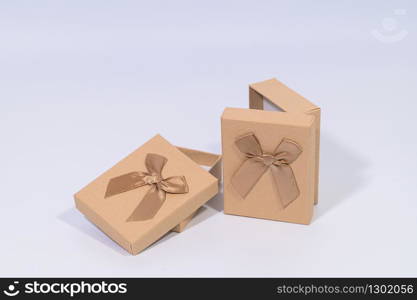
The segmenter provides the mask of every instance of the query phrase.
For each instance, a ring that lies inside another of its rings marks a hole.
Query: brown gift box
[[[314,124],[316,137],[315,146],[315,175],[314,180],[315,192],[315,204],[319,203],[318,202],[319,178],[320,137],[321,109],[317,106],[288,87],[274,78],[272,79],[252,84],[249,86],[249,107],[252,109],[264,110],[264,100],[268,101],[280,110],[285,112],[304,113],[315,117],[315,122]]]
[[[276,80],[269,80],[250,86],[250,109],[226,108],[222,116],[222,137],[224,180],[224,212],[229,214],[306,224],[310,224],[313,214],[313,208],[317,198],[318,172],[319,122],[320,110],[310,103],[314,108],[309,109],[309,102]],[[268,100],[279,107],[282,111],[262,111],[264,98]]]
[[[159,135],[157,135],[118,163],[74,195],[76,206],[83,214],[104,232],[125,249],[132,254],[137,254],[156,241],[171,230],[181,232],[197,210],[218,193],[221,157],[217,155],[190,149],[175,147]],[[149,169],[162,169],[159,177]],[[208,171],[204,170],[200,165],[208,166]]]

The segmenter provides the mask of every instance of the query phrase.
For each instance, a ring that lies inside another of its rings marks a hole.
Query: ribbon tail
[[[112,178],[109,182],[105,193],[105,198],[111,197],[111,196],[132,190],[142,186],[146,184],[143,180],[144,174],[140,172],[132,172],[116,177]]]
[[[285,208],[295,200],[297,199],[300,193],[296,180],[295,176],[292,169],[289,165],[282,165],[278,166],[272,166],[271,168],[272,174],[277,186],[281,202]]]
[[[142,200],[132,213],[127,220],[127,222],[145,221],[153,218],[157,213],[165,201],[166,197],[166,192],[160,189],[153,183],[149,190]]]
[[[242,164],[232,177],[231,183],[234,188],[242,198],[246,198],[246,197],[256,184],[268,168],[264,165],[262,163],[258,162],[251,158],[250,158],[245,161]]]

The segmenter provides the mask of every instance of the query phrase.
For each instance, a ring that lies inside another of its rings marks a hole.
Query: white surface
[[[284,110],[280,107],[279,107],[271,102],[271,101],[265,98],[263,98],[263,110],[270,111],[276,111],[283,112]]]
[[[136,1],[3,1],[0,5],[0,129],[2,140],[0,151],[1,168],[0,237],[0,276],[417,276],[417,246],[416,123],[417,72],[416,1],[267,1],[213,1],[197,3],[193,1],[140,2]],[[211,202],[185,232],[168,236],[138,256],[130,256],[99,231],[74,209],[72,194],[158,132],[177,145],[220,153],[220,116],[224,107],[248,107],[248,83],[276,77],[323,108],[320,202],[311,226],[305,226],[223,215],[221,196]],[[407,14],[395,14],[394,9],[404,9]]]

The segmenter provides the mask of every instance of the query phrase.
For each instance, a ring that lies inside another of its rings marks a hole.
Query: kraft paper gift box
[[[226,108],[222,116],[222,138],[224,179],[224,212],[229,214],[305,224],[309,224],[312,218],[314,205],[317,200],[318,170],[318,160],[319,110],[303,111],[307,105],[306,100],[277,81],[271,80],[255,84],[250,86],[250,109]],[[265,98],[281,108],[275,111],[263,111]]]
[[[315,149],[315,175],[314,179],[315,195],[315,204],[318,204],[319,179],[320,138],[321,109],[316,105],[274,78],[272,79],[252,84],[249,86],[249,107],[252,109],[262,110],[266,108],[273,110],[285,112],[304,113],[315,117],[315,124],[314,122],[316,136]]]
[[[157,135],[143,145],[74,195],[76,206],[83,214],[99,228],[122,247],[132,254],[137,254],[159,239],[170,230],[181,232],[197,210],[218,193],[221,164],[221,156],[201,151],[173,146],[160,135]]]

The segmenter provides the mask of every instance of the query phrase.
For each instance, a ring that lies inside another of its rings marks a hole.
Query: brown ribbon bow
[[[264,152],[256,136],[252,132],[245,135],[236,139],[235,143],[238,148],[247,158],[232,177],[231,182],[238,193],[244,198],[246,197],[264,173],[270,169],[277,187],[280,198],[284,208],[296,199],[300,194],[294,174],[290,164],[296,160],[302,152],[301,147],[295,142],[285,137],[278,146],[273,154],[269,154]]]
[[[150,189],[136,208],[127,220],[127,222],[148,220],[154,217],[165,201],[166,199],[166,193],[181,194],[188,193],[189,189],[186,180],[184,176],[175,176],[164,179],[162,176],[161,172],[168,160],[163,156],[151,153],[146,156],[145,164],[148,172],[132,172],[110,179],[105,195],[105,198],[135,189],[146,185],[150,185]]]

